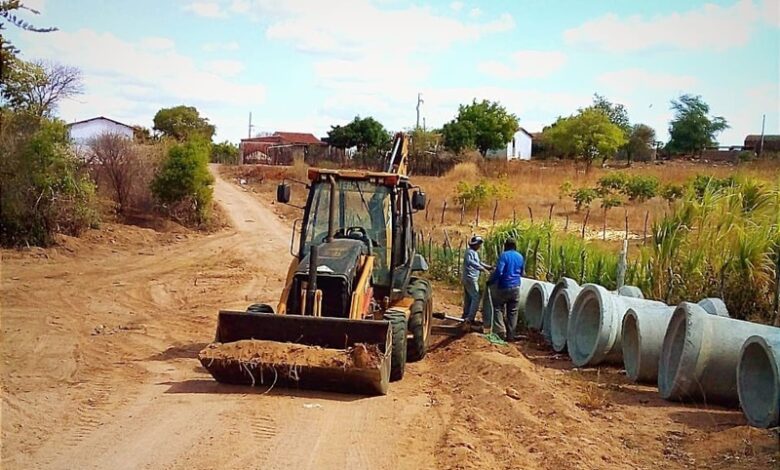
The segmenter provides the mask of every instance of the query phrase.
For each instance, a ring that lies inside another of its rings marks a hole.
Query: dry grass
[[[475,226],[476,210],[466,210],[463,216],[464,226],[460,225],[461,209],[455,200],[457,184],[461,181],[475,182],[481,179],[504,179],[514,192],[508,200],[499,201],[496,211],[496,220],[521,219],[544,220],[551,216],[557,225],[570,231],[580,231],[587,211],[576,212],[572,198],[559,196],[561,184],[568,181],[574,188],[595,186],[599,178],[611,171],[619,170],[628,173],[657,177],[662,183],[681,183],[700,174],[724,177],[736,174],[772,181],[780,171],[780,161],[770,160],[739,165],[711,164],[683,161],[675,161],[658,164],[639,163],[629,168],[593,168],[587,174],[572,162],[552,162],[542,161],[501,163],[493,162],[477,165],[473,163],[461,163],[443,177],[416,176],[412,179],[427,192],[429,203],[428,217],[417,217],[414,222],[437,239],[441,238],[445,228],[451,234],[467,236],[474,232],[484,232],[492,223],[495,201],[480,209],[480,227]],[[606,213],[607,238],[622,238],[627,220],[630,233],[643,237],[646,217],[648,228],[668,210],[668,205],[660,196],[642,203],[628,203],[624,206],[611,209]],[[596,200],[590,209],[586,236],[600,237],[604,223],[604,212]],[[447,205],[442,223],[442,208],[445,201]]]

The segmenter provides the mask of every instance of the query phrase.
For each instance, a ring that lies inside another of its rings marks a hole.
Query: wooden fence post
[[[607,216],[607,212],[608,210],[605,206],[604,210],[603,229],[603,237],[602,235],[603,240],[606,240],[606,234]]]
[[[581,236],[584,240],[585,236],[585,232],[588,220],[589,219],[590,209],[588,208],[586,212],[586,215],[583,222],[582,229],[582,234]]]
[[[533,214],[532,210],[530,206],[528,206],[529,215],[530,215],[531,224],[533,224]]]
[[[643,244],[646,244],[647,240],[647,231],[649,215],[649,211],[650,210],[646,211],[646,214],[644,222],[643,240]]]
[[[425,221],[427,222],[429,219],[428,215],[429,211],[429,207],[431,203],[431,199],[428,199],[425,209]]]
[[[441,214],[441,224],[444,224],[445,214],[445,213],[447,206],[447,202],[446,199],[443,203]]]
[[[629,222],[627,213],[627,209],[626,208],[624,212],[625,220],[625,240],[628,240],[629,234]]]
[[[513,219],[513,225],[516,224],[516,210],[517,209],[513,208],[513,216],[512,221]]]
[[[478,227],[479,227],[480,215],[480,207],[481,206],[477,205],[476,212],[475,226]]]
[[[579,283],[581,284],[585,283],[585,276],[587,257],[587,251],[583,248],[581,252],[581,265],[580,278]]]
[[[498,202],[496,198],[494,205],[494,207],[492,217],[492,225],[495,226],[496,222],[496,216],[498,204]]]
[[[568,229],[569,221],[569,216],[567,213],[565,217],[565,222],[564,231],[565,233]]]
[[[461,206],[460,217],[460,221],[459,225],[463,225],[465,212],[465,203],[462,202]]]
[[[619,289],[625,285],[625,278],[627,266],[627,260],[628,240],[624,238],[622,249],[620,253],[618,265],[617,270],[617,289]]]
[[[553,212],[555,206],[554,202],[553,204],[551,204],[548,216],[548,222],[551,222],[551,220]]]

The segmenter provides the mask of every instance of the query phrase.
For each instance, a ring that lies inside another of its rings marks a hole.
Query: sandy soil
[[[214,196],[229,217],[234,228],[213,234],[169,233],[111,224],[80,239],[65,239],[53,250],[2,251],[2,358],[2,468],[303,468],[409,469],[446,468],[776,468],[779,462],[777,434],[747,428],[740,412],[666,403],[651,388],[629,384],[617,370],[573,370],[569,362],[530,343],[495,347],[474,334],[458,340],[439,340],[424,361],[409,365],[403,381],[391,384],[388,396],[368,397],[276,388],[272,390],[216,384],[200,365],[196,356],[214,337],[217,310],[277,300],[289,259],[289,226],[253,195],[217,177]],[[457,292],[437,290],[437,308],[455,312]]]

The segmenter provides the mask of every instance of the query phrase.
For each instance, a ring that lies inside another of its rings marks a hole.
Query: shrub
[[[459,182],[456,188],[456,200],[469,209],[483,205],[493,199],[507,199],[511,194],[511,189],[505,181],[501,180],[496,183],[483,180],[475,184],[464,181]]]
[[[165,160],[152,182],[152,191],[155,197],[168,211],[172,216],[201,224],[207,221],[209,214],[213,191],[212,185],[215,180],[208,170],[209,152],[209,145],[205,140],[195,139],[171,147]]]
[[[691,186],[697,199],[701,200],[708,191],[712,192],[716,192],[722,189],[736,185],[736,179],[732,176],[724,178],[719,178],[708,175],[697,175],[691,183]]]
[[[51,245],[55,233],[78,235],[87,228],[97,225],[99,219],[94,184],[83,169],[83,165],[71,151],[66,128],[63,122],[3,112],[3,130],[0,146],[3,156],[0,162],[0,238],[4,244],[25,244]]]
[[[559,200],[563,200],[564,197],[568,196],[571,192],[573,188],[573,183],[569,180],[565,180],[559,187]]]
[[[623,200],[619,197],[614,195],[611,195],[606,197],[602,198],[601,204],[601,208],[606,211],[612,208],[621,206],[623,204]]]
[[[643,202],[656,196],[657,195],[660,184],[659,180],[655,177],[651,176],[634,175],[628,179],[622,192],[632,201]]]
[[[678,199],[682,197],[684,193],[684,189],[682,185],[679,185],[670,183],[664,186],[660,193],[663,198],[671,204],[673,202]]]
[[[613,191],[622,191],[627,185],[629,178],[625,173],[619,172],[610,172],[599,179],[597,183],[598,188],[602,190],[602,194],[607,194]]]
[[[598,195],[597,190],[593,188],[579,188],[571,194],[572,198],[575,203],[576,211],[580,211],[584,207],[588,208],[593,201]]]
[[[231,164],[239,164],[239,151],[238,146],[227,141],[224,142],[211,145],[211,154],[210,158],[212,163]]]

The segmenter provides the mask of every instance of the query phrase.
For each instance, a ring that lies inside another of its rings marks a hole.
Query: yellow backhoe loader
[[[425,208],[426,198],[422,190],[411,183],[406,175],[409,139],[401,132],[395,136],[384,172],[345,170],[309,169],[308,195],[298,238],[295,223],[291,245],[293,257],[279,302],[275,310],[270,305],[252,305],[246,312],[220,311],[215,342],[201,352],[200,361],[216,380],[225,383],[278,385],[371,394],[386,394],[390,381],[402,379],[406,362],[420,360],[425,356],[430,335],[433,304],[430,283],[416,276],[427,269],[426,260],[417,252],[412,213]],[[277,187],[277,201],[289,204],[292,186],[284,182]],[[317,351],[333,353],[322,360],[318,359]]]

